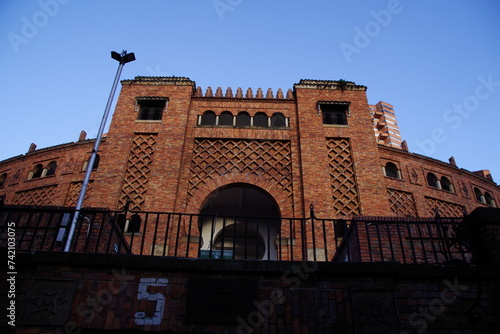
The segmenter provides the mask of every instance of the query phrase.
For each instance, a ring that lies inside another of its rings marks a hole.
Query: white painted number
[[[145,313],[141,311],[135,313],[135,323],[138,325],[159,325],[163,317],[165,302],[165,296],[160,293],[150,293],[146,290],[148,286],[166,286],[169,280],[165,278],[141,278],[138,290],[137,300],[145,300],[156,301],[156,306],[155,311],[153,317],[147,317]]]

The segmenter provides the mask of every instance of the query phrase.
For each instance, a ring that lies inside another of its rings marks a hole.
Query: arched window
[[[214,240],[213,249],[219,251],[230,251],[235,259],[262,259],[265,253],[266,247],[261,235],[247,224],[243,223],[236,223],[227,226],[220,231]]]
[[[496,207],[496,205],[495,201],[493,197],[489,192],[485,192],[485,195],[484,195],[486,203],[494,207]]]
[[[272,128],[281,128],[286,127],[286,123],[284,115],[281,113],[274,113],[272,116],[271,120],[271,124]]]
[[[201,118],[200,126],[201,125],[209,125],[214,126],[216,123],[216,116],[214,112],[210,110],[206,110],[208,111],[205,111]]]
[[[40,178],[42,175],[43,170],[43,166],[41,164],[37,164],[32,170],[29,174],[28,179]]]
[[[428,185],[432,187],[439,188],[439,183],[438,179],[435,174],[431,173],[428,173],[427,176],[427,181]]]
[[[484,203],[486,203],[485,197],[484,196],[480,189],[479,190],[476,186],[474,189],[474,193],[477,201]]]
[[[92,170],[97,170],[100,161],[100,157],[98,153],[95,158]],[[82,171],[86,171],[87,170],[90,158],[89,156],[89,160],[87,160],[85,161],[83,166]]]
[[[250,115],[246,112],[241,112],[237,115],[236,122],[236,126],[250,126]]]
[[[4,173],[0,175],[0,187],[3,187],[5,183],[7,177],[7,173]]]
[[[55,175],[55,174],[57,167],[57,163],[54,161],[53,161],[49,163],[46,168],[46,172],[45,176],[50,176]]]
[[[451,182],[447,177],[443,176],[442,176],[440,180],[441,186],[442,189],[448,191],[453,192],[453,187]]]
[[[257,112],[253,119],[253,126],[258,127],[262,127],[267,128],[268,126],[268,118],[266,114],[262,112]]]
[[[233,116],[231,112],[227,111],[223,111],[220,115],[219,117],[219,121],[218,125],[223,126],[233,126]]]
[[[395,164],[391,162],[387,162],[384,169],[385,171],[385,175],[388,177],[396,178],[400,179],[401,177],[400,172],[398,168]]]

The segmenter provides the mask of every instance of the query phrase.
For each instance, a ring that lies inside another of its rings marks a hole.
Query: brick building
[[[283,217],[304,217],[313,203],[318,216],[331,218],[359,216],[403,216],[430,217],[438,213],[442,216],[461,216],[479,206],[495,207],[499,204],[500,191],[487,171],[471,172],[458,168],[452,160],[448,163],[408,152],[404,143],[402,148],[392,106],[384,102],[369,106],[366,96],[366,87],[343,81],[300,80],[288,93],[257,90],[207,89],[204,93],[191,79],[179,77],[139,77],[122,81],[122,89],[110,127],[99,153],[99,166],[94,170],[85,206],[115,209],[123,207],[128,199],[135,210],[198,213],[215,205],[218,214],[233,214],[229,200],[245,196],[271,203],[270,211],[255,212],[255,208],[247,209],[259,215],[273,214]],[[32,205],[73,206],[76,201],[93,143],[82,134],[79,141],[38,150],[34,147],[26,154],[0,162],[0,196],[5,196],[5,204]]]
[[[192,80],[180,77],[140,77],[124,81],[110,127],[99,149],[99,160],[91,167],[87,162],[95,143],[82,132],[77,142],[36,150],[33,144],[27,154],[0,161],[0,249],[16,250],[16,306],[6,317],[16,322],[15,333],[136,333],[147,331],[170,333],[404,333],[428,331],[434,333],[494,333],[500,324],[500,289],[498,285],[500,191],[488,171],[471,172],[457,167],[452,158],[449,163],[411,153],[389,125],[397,125],[388,103],[368,104],[365,87],[344,81],[301,80],[285,93],[281,91],[208,88],[203,92]],[[70,251],[61,253],[85,171],[88,167],[94,170]]]

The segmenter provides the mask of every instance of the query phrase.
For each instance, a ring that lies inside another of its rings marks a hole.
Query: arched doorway
[[[217,189],[207,197],[200,211],[201,216],[200,225],[202,240],[201,257],[219,257],[239,259],[268,259],[273,260],[277,259],[276,240],[280,227],[280,213],[278,205],[271,195],[259,187],[243,183],[235,183]]]

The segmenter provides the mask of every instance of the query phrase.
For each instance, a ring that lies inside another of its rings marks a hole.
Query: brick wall
[[[393,263],[331,263],[252,261],[194,260],[137,256],[52,253],[39,253],[34,255],[22,254],[18,256],[17,296],[16,301],[18,315],[15,333],[89,333],[98,330],[127,330],[186,333],[373,333],[375,328],[381,333],[494,333],[500,324],[500,293],[497,276],[492,267],[401,265]]]

